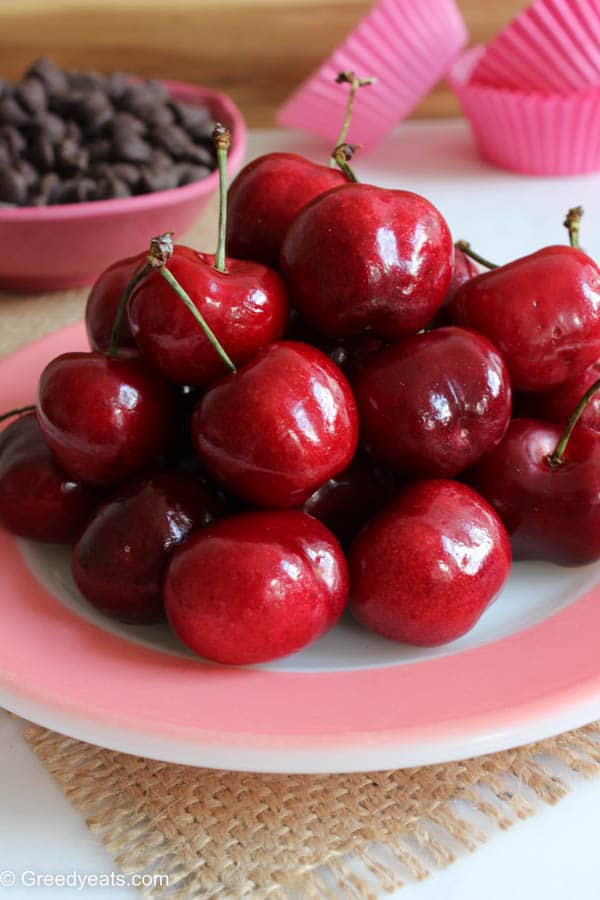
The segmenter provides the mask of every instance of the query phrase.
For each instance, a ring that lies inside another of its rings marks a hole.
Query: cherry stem
[[[339,164],[336,158],[336,151],[339,146],[345,143],[347,137],[352,116],[353,107],[356,94],[361,87],[370,85],[376,82],[377,78],[359,78],[355,73],[351,72],[340,72],[337,76],[335,80],[337,84],[342,84],[346,83],[350,85],[350,89],[343,123],[333,152],[330,158],[329,165],[332,168]]]
[[[344,143],[337,145],[333,152],[333,158],[336,164],[351,183],[357,183],[358,179],[349,164],[358,145]]]
[[[173,254],[174,250],[172,233],[166,233],[152,239],[148,261],[149,265],[164,279],[183,302],[201,327],[207,339],[231,373],[235,373],[237,368],[190,297],[183,287],[169,270],[166,264]]]
[[[564,461],[564,454],[573,431],[583,413],[587,407],[595,393],[600,389],[600,378],[590,386],[581,399],[569,419],[566,427],[552,454],[548,455],[548,462],[552,468],[561,465]]]
[[[5,413],[0,415],[0,422],[4,421],[10,418],[13,418],[36,410],[35,405],[28,405],[23,407],[13,409]]]
[[[470,243],[464,240],[459,240],[455,242],[455,247],[463,252],[464,254],[472,259],[486,268],[491,270],[499,267],[498,265],[488,260],[472,249]]]
[[[133,276],[127,285],[119,303],[112,328],[110,339],[108,355],[112,358],[116,357],[118,349],[118,342],[121,323],[126,309],[127,303],[133,291],[137,285],[152,269],[152,265],[147,261]]]
[[[568,210],[568,211],[563,224],[568,231],[570,244],[572,248],[579,249],[580,247],[579,236],[580,232],[581,220],[584,214],[583,207],[578,206]]]
[[[216,150],[219,175],[219,209],[218,240],[214,263],[214,267],[218,272],[226,273],[226,237],[227,215],[227,158],[229,149],[231,145],[231,132],[221,124],[217,124],[214,129],[212,137]]]

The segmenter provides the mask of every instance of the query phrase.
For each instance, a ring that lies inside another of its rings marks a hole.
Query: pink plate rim
[[[440,762],[510,746],[583,724],[600,714],[600,584],[548,619],[506,638],[463,652],[394,667],[319,673],[298,673],[222,667],[168,654],[130,642],[78,617],[47,592],[28,568],[12,535],[0,530],[0,594],[2,609],[0,636],[0,702],[7,708],[76,737],[125,751],[190,764],[268,771],[348,771]],[[78,322],[35,342],[0,361],[0,410],[32,401],[38,373],[47,360],[63,351],[86,347],[84,327]]]

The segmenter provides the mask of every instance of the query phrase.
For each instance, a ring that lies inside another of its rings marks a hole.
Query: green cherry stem
[[[212,137],[216,149],[219,178],[219,209],[218,240],[215,258],[214,267],[218,272],[226,273],[226,237],[227,215],[227,158],[229,149],[231,145],[231,131],[221,124],[216,124]]]
[[[337,84],[342,84],[346,83],[350,85],[350,89],[344,118],[341,129],[329,162],[330,168],[334,168],[338,163],[335,155],[338,147],[346,142],[352,115],[353,107],[356,94],[361,87],[370,85],[376,82],[377,78],[359,78],[355,73],[351,72],[340,72],[337,76],[335,80]]]
[[[461,250],[464,254],[485,267],[490,270],[498,268],[498,265],[486,259],[472,249],[470,243],[464,240],[459,240],[455,242],[455,247]]]
[[[29,405],[22,407],[13,409],[5,413],[0,415],[0,422],[34,411],[36,409],[35,405]]]
[[[148,262],[167,283],[183,302],[200,326],[209,342],[230,372],[235,373],[237,368],[186,291],[167,267],[167,263],[174,251],[172,233],[166,233],[152,239]]]
[[[150,262],[146,262],[133,276],[127,285],[119,303],[112,328],[110,339],[108,355],[112,358],[116,357],[118,349],[118,344],[119,332],[124,313],[130,296],[137,285],[152,269]]]
[[[548,461],[551,467],[556,467],[561,465],[564,461],[564,455],[569,441],[573,431],[583,413],[594,395],[600,388],[600,378],[590,386],[581,399],[569,419],[565,429],[552,454],[548,455]]]
[[[349,164],[358,145],[344,143],[337,145],[333,152],[333,158],[336,164],[351,183],[357,183],[358,180]]]
[[[583,206],[578,206],[568,210],[563,225],[568,231],[570,246],[576,249],[580,248],[579,236],[580,232],[581,220],[584,214]]]

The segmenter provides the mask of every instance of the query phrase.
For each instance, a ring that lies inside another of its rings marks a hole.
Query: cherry
[[[195,652],[211,660],[227,664],[251,664],[275,659],[297,651],[320,636],[335,624],[344,609],[348,592],[347,564],[340,546],[325,526],[305,513],[295,510],[251,512],[225,519],[192,536],[174,555],[167,572],[164,588],[167,617],[177,636]]]
[[[562,426],[531,419],[515,419],[511,423],[503,441],[468,474],[468,480],[494,507],[507,528],[516,559],[546,560],[564,566],[582,565],[600,559],[600,434],[582,425],[578,426],[568,439],[568,446],[557,454],[557,449],[563,440]]]
[[[501,440],[507,428],[511,412],[511,388],[507,370],[501,356],[487,339],[473,332],[453,326],[411,336],[369,356],[353,384],[359,413],[362,445],[378,464],[391,467],[404,475],[423,477],[451,477],[466,469]]]
[[[88,602],[106,614],[125,622],[139,624],[151,624],[165,620],[162,585],[167,566],[173,552],[188,536],[192,529],[204,527],[213,522],[223,511],[219,498],[191,475],[182,472],[163,470],[138,476],[126,483],[100,507],[79,539],[73,551],[72,566],[75,582]]]
[[[551,246],[480,275],[467,282],[459,289],[451,306],[451,316],[455,324],[476,330],[487,336],[501,352],[507,364],[514,389],[526,391],[547,391],[583,371],[600,357],[600,270],[595,262],[579,249],[566,246]]]
[[[238,174],[230,186],[228,198],[228,220],[227,237],[230,251],[236,258],[252,260],[278,269],[282,243],[285,235],[296,215],[309,201],[333,187],[345,184],[346,179],[342,172],[313,162],[297,154],[276,152],[261,156],[247,164]]]
[[[551,390],[541,393],[529,395],[523,395],[523,403],[530,416],[560,424],[566,424],[578,401],[600,376],[600,359],[578,375],[574,376]],[[595,393],[586,407],[581,417],[580,423],[596,431],[600,431],[600,394]]]
[[[197,453],[209,476],[230,492],[251,503],[262,506],[291,507],[301,505],[319,485],[348,466],[356,450],[358,429],[356,409],[350,387],[340,370],[322,353],[309,345],[295,342],[277,342],[264,349],[236,373],[225,377],[210,388],[200,400],[192,418],[192,436]]]
[[[392,477],[376,469],[368,460],[358,455],[346,470],[331,478],[314,491],[302,506],[303,510],[321,521],[328,527],[343,545],[347,545],[356,535],[360,529],[391,497],[394,491],[394,483]]]
[[[92,287],[86,304],[85,317],[86,330],[91,348],[103,352],[109,352],[113,328],[121,300],[134,275],[143,267],[148,253],[141,253],[135,256],[117,261],[102,272]],[[135,347],[135,342],[126,316],[122,316],[119,325],[117,337],[119,347]]]
[[[366,359],[373,353],[385,346],[382,340],[369,334],[363,334],[347,339],[328,339],[318,334],[303,320],[298,311],[292,308],[289,315],[285,335],[285,339],[299,341],[311,344],[326,354],[344,373],[351,382],[361,369]]]
[[[329,189],[346,183],[346,176],[336,169],[335,150],[329,168],[292,153],[271,153],[261,156],[247,164],[238,174],[231,185],[228,198],[228,217],[227,238],[231,252],[236,258],[253,260],[275,268],[279,266],[282,242],[289,227],[298,213],[307,203]],[[350,84],[347,106],[337,145],[343,145],[347,137],[355,95],[359,89],[372,83],[374,79],[360,79],[352,72],[340,72],[336,78],[337,84]]]
[[[449,229],[441,215],[424,197],[406,191],[390,190],[364,184],[348,184],[331,190],[315,199],[299,212],[285,235],[281,256],[281,271],[289,287],[291,301],[314,329],[327,337],[346,338],[368,331],[385,340],[397,340],[427,326],[444,300],[452,277],[453,247]]]
[[[361,532],[350,549],[351,612],[359,622],[387,638],[421,646],[434,646],[454,640],[472,628],[503,586],[509,572],[511,557],[510,544],[502,523],[492,508],[472,488],[454,481],[433,479],[415,483],[401,491]]]
[[[102,496],[99,491],[71,477],[61,470],[44,440],[35,415],[31,413],[12,421],[0,434],[0,522],[10,531],[23,537],[44,542],[69,543],[78,536]]]
[[[61,466],[73,477],[92,484],[109,485],[118,482],[135,473],[154,460],[166,446],[170,433],[175,405],[174,389],[157,374],[133,351],[123,351],[119,357],[111,357],[98,353],[70,352],[57,357],[46,366],[40,378],[38,392],[38,420],[45,439]]]
[[[170,235],[160,237],[160,251],[149,258],[153,268],[133,289],[128,304],[129,323],[137,344],[145,358],[166,377],[178,383],[200,387],[205,386],[229,370],[251,358],[256,352],[283,334],[287,316],[287,303],[285,286],[276,272],[262,265],[225,257],[226,193],[226,157],[230,139],[229,131],[220,127],[215,130],[220,176],[221,199],[218,249],[215,255],[197,252],[185,247],[173,247]]]

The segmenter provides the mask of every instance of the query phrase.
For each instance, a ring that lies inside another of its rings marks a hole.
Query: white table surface
[[[491,169],[477,159],[463,122],[408,123],[385,145],[355,163],[360,179],[422,192],[438,205],[446,216],[455,236],[469,239],[479,251],[500,263],[546,244],[565,241],[561,224],[567,207],[582,203],[587,209],[581,241],[589,252],[600,257],[600,176],[553,179],[527,179]],[[492,832],[489,842],[474,853],[460,855],[456,863],[421,883],[409,884],[397,895],[408,900],[533,900],[564,900],[566,895],[581,900],[600,898],[596,856],[600,823],[600,778],[587,782],[573,778],[573,791],[555,807],[541,807],[536,815],[505,832]],[[13,900],[39,895],[43,897],[66,896],[99,897],[103,888],[30,887],[31,873],[101,875],[116,871],[110,856],[89,832],[80,816],[68,803],[21,737],[22,722],[0,712],[0,896]],[[325,146],[298,135],[262,131],[251,134],[249,152],[253,156],[271,149],[294,149],[317,158],[326,156]],[[138,896],[132,888],[111,887],[105,895],[118,900]],[[15,885],[8,885],[14,872]]]

